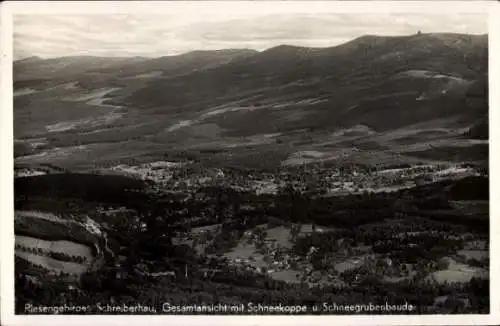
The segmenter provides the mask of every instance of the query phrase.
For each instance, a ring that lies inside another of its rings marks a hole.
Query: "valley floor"
[[[47,300],[84,303],[91,297],[125,304],[133,297],[156,306],[163,300],[179,304],[190,302],[240,304],[249,302],[303,304],[309,306],[326,302],[352,303],[385,301],[395,305],[409,302],[418,307],[416,313],[483,312],[487,310],[489,270],[488,202],[481,187],[487,179],[475,167],[426,165],[345,170],[327,169],[319,165],[306,170],[283,170],[279,172],[247,172],[219,169],[198,169],[191,163],[155,162],[137,166],[111,168],[115,174],[96,174],[91,177],[102,185],[88,192],[87,174],[55,173],[17,178],[24,195],[16,201],[16,251],[17,291],[20,302],[43,302]],[[58,287],[60,292],[49,297],[41,292],[46,287]],[[53,189],[49,196],[45,193],[45,181]],[[134,190],[126,186],[138,186],[141,179],[147,183]],[[73,277],[62,279],[57,277],[66,273]],[[68,289],[77,287],[77,291],[67,295]],[[33,295],[19,287],[30,287]],[[63,188],[72,187],[71,194]]]

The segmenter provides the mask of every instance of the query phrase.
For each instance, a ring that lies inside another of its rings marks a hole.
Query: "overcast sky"
[[[252,12],[229,15],[225,13],[205,15],[201,13],[192,12],[188,15],[168,14],[155,15],[147,14],[130,15],[118,14],[94,15],[80,15],[76,16],[37,14],[14,16],[14,58],[18,59],[36,55],[44,58],[77,55],[114,56],[144,56],[153,57],[178,54],[194,50],[210,50],[228,48],[248,48],[260,50],[282,44],[321,47],[336,45],[365,34],[392,35],[412,34],[420,30],[424,32],[451,32],[481,34],[487,33],[487,20],[484,14],[376,14],[349,13],[339,14],[327,13],[323,14],[279,13]]]

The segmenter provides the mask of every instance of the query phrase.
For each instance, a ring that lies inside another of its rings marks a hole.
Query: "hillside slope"
[[[73,58],[70,62],[81,62],[77,67],[60,63],[53,74],[44,69],[58,61],[34,59],[15,64],[18,95],[15,99],[15,136],[31,143],[43,141],[38,150],[47,151],[42,159],[58,158],[61,150],[83,145],[86,157],[105,152],[106,159],[112,159],[109,151],[115,149],[119,158],[178,150],[201,152],[209,151],[211,158],[222,162],[243,157],[246,163],[250,156],[273,153],[276,157],[271,164],[276,164],[305,149],[319,151],[318,157],[336,160],[347,157],[357,160],[373,157],[377,160],[391,159],[406,160],[484,160],[483,152],[487,146],[484,130],[488,111],[487,96],[488,35],[440,34],[423,34],[397,37],[364,36],[338,46],[327,48],[308,48],[283,45],[260,52],[244,50],[198,51],[179,56],[150,59],[143,58],[92,60],[85,58]],[[51,85],[37,88],[28,84],[43,80]],[[39,157],[31,155],[20,159],[28,161]],[[462,154],[445,157],[451,152]]]

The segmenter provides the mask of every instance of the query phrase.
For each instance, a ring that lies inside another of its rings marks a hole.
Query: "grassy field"
[[[437,145],[423,137],[411,144],[415,149],[411,150],[393,141],[377,140],[377,135],[373,138],[340,136],[333,143],[328,141],[329,132],[314,134],[310,140],[302,140],[305,136],[299,133],[284,133],[274,137],[265,137],[273,133],[266,131],[243,137],[234,137],[226,135],[226,131],[217,124],[207,124],[190,126],[168,133],[165,126],[156,121],[144,121],[135,119],[129,112],[123,123],[118,121],[111,127],[102,126],[87,130],[81,128],[50,134],[47,138],[45,145],[37,148],[29,148],[23,151],[24,155],[16,157],[16,163],[52,163],[66,168],[80,170],[94,168],[107,162],[118,162],[133,158],[144,163],[161,160],[163,155],[185,149],[194,158],[212,166],[221,167],[235,166],[265,168],[283,165],[295,165],[307,162],[320,162],[342,164],[388,165],[405,163],[412,164],[422,163],[426,164],[465,161],[483,161],[488,158],[487,144],[465,144],[458,146],[453,138]],[[318,154],[314,156],[301,155],[308,150]]]
[[[90,267],[86,264],[82,264],[57,260],[49,257],[38,255],[31,253],[24,252],[16,250],[15,255],[20,257],[34,264],[39,265],[48,270],[55,273],[63,272],[76,275],[80,275],[86,272]]]
[[[264,255],[257,252],[257,249],[254,244],[250,244],[246,243],[247,242],[243,240],[238,243],[236,247],[232,248],[228,253],[224,254],[224,257],[231,259],[229,260],[237,261],[235,260],[247,261],[249,265],[256,267],[256,268],[261,267],[267,267],[270,265],[264,261]],[[253,256],[252,260],[248,259]]]
[[[276,271],[273,273],[271,273],[270,277],[276,280],[278,280],[293,283],[300,283],[301,279],[302,271],[289,269],[287,270],[282,270]]]
[[[475,259],[479,261],[483,259],[485,259],[489,257],[489,252],[485,250],[461,250],[457,251],[457,254],[465,257],[465,259]]]
[[[44,219],[39,219],[23,217],[16,217],[15,224],[15,230],[16,234],[44,239],[50,241],[56,241],[60,240],[75,241],[89,245],[96,242],[96,238],[89,233],[84,227],[76,223],[66,223],[54,222]]]
[[[49,213],[37,211],[26,211],[16,210],[15,216],[21,219],[24,218],[34,218],[41,219],[57,223],[65,223],[65,220],[64,220],[60,217],[56,215]]]
[[[72,274],[77,276],[87,271],[95,261],[97,253],[95,249],[98,247],[99,239],[76,221],[71,219],[64,219],[51,213],[35,211],[16,211],[15,218],[15,242],[16,246],[15,255],[41,267],[57,274],[61,272]],[[62,254],[67,257],[80,257],[85,258],[85,262],[81,262],[67,261],[64,257],[61,261],[57,256],[49,257],[53,254],[55,255]],[[41,250],[38,254],[34,254],[37,250]]]
[[[289,249],[292,248],[293,244],[291,240],[290,228],[285,226],[280,226],[279,227],[269,228],[264,229],[267,233],[267,237],[265,238],[275,241],[278,246]]]
[[[466,215],[489,215],[490,202],[487,199],[482,201],[449,201],[452,208]]]
[[[449,265],[447,269],[437,271],[431,274],[430,277],[433,277],[438,283],[442,284],[446,282],[457,282],[462,283],[469,282],[473,277],[477,277],[484,278],[488,277],[488,271],[482,268],[474,267],[454,261],[453,259],[449,259]]]
[[[364,265],[363,256],[359,256],[361,257],[351,257],[334,265],[335,270],[336,270],[340,273],[349,270],[353,269],[358,268]]]
[[[27,236],[17,235],[15,237],[15,244],[30,248],[39,248],[43,250],[43,251],[47,251],[63,253],[70,256],[79,256],[86,257],[88,261],[91,261],[93,257],[91,250],[88,246],[77,243],[70,241],[63,240],[57,241],[50,241]]]
[[[489,245],[485,240],[476,240],[474,241],[469,241],[465,243],[464,248],[466,250],[487,250],[487,249]]]

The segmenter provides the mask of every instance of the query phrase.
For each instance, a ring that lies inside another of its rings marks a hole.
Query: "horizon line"
[[[296,45],[284,43],[260,50],[249,48],[224,48],[209,50],[197,49],[179,53],[156,56],[128,56],[90,55],[92,54],[87,55],[83,54],[79,55],[70,55],[51,57],[44,57],[37,55],[33,55],[11,61],[14,63],[21,61],[30,59],[51,60],[74,58],[89,58],[124,59],[130,59],[134,58],[150,60],[169,57],[174,57],[186,55],[191,53],[202,52],[233,51],[250,51],[258,53],[262,53],[280,47],[290,47],[308,49],[328,49],[344,45],[364,37],[379,37],[383,38],[406,37],[433,35],[439,34],[442,35],[464,35],[481,37],[482,36],[488,36],[490,32],[482,33],[471,33],[449,32],[425,32],[418,31],[411,34],[391,35],[364,34],[344,42],[329,46],[320,47]]]

